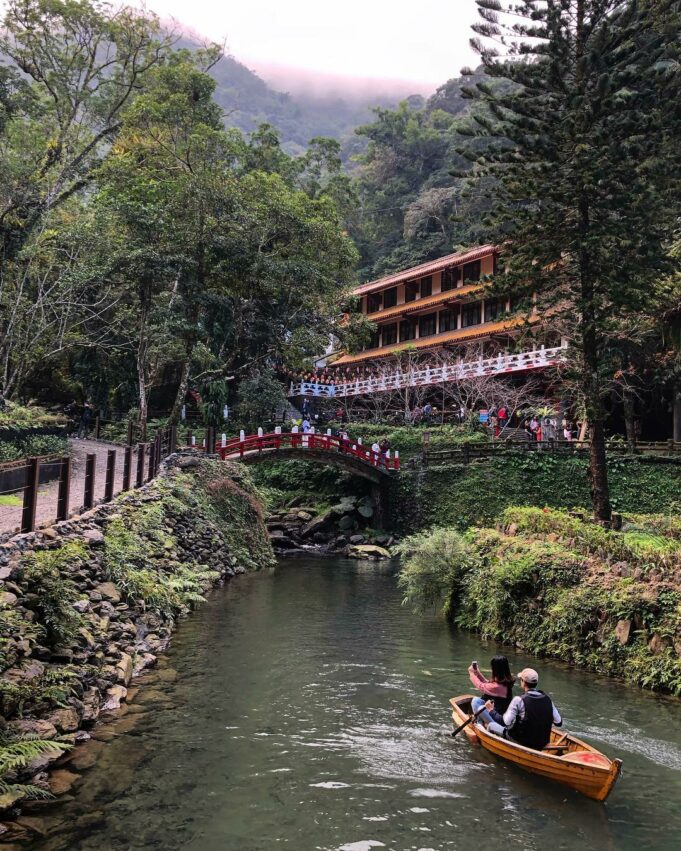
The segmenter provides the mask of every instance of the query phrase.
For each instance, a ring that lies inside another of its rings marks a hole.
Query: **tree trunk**
[[[148,317],[151,294],[149,283],[144,279],[140,284],[139,292],[140,306],[139,335],[136,359],[136,363],[138,383],[138,421],[142,434],[145,434],[148,415],[148,396],[149,390],[147,380],[148,327]]]
[[[612,508],[610,503],[605,442],[605,433],[603,421],[597,420],[590,423],[591,430],[589,475],[591,486],[592,500],[595,518],[600,521],[609,522],[612,516]]]
[[[178,388],[169,419],[170,424],[177,425],[179,422],[188,387],[190,366],[190,355],[189,353],[183,363],[181,376]]]
[[[672,408],[673,412],[673,439],[677,442],[681,442],[681,381],[675,384],[673,388]]]
[[[627,450],[629,454],[634,454],[636,449],[635,412],[635,400],[631,389],[625,388],[623,396],[623,404],[627,445]]]

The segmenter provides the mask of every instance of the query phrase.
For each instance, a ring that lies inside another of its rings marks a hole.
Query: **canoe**
[[[480,724],[471,722],[463,731],[470,741],[530,772],[570,787],[590,798],[599,801],[605,801],[620,775],[622,762],[618,759],[612,760],[575,736],[553,728],[549,745],[542,751],[534,750],[490,733]],[[451,698],[453,722],[457,727],[470,717],[472,694]]]

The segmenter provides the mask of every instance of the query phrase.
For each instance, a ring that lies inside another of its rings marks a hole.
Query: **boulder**
[[[3,678],[15,683],[22,682],[30,682],[38,678],[42,677],[45,671],[45,665],[41,662],[35,659],[31,659],[19,667],[9,669],[3,674]]]
[[[313,519],[302,528],[301,533],[303,537],[309,537],[318,532],[322,532],[330,527],[336,515],[330,510],[318,517]]]
[[[111,712],[120,708],[121,704],[125,699],[127,695],[127,688],[121,685],[114,685],[106,690],[106,700],[101,709],[105,712]]]
[[[18,598],[14,593],[7,591],[2,591],[0,594],[0,605],[5,607],[14,606],[16,603]]]
[[[121,601],[121,594],[117,587],[111,582],[105,582],[98,585],[93,591],[101,595],[101,599],[109,601],[113,603],[117,603]]]
[[[375,545],[349,545],[347,552],[348,558],[363,559],[378,560],[391,558],[390,552],[382,547]]]
[[[53,712],[46,720],[53,725],[60,732],[75,732],[79,727],[80,721],[79,716],[75,709],[69,707],[59,709]]]
[[[667,648],[668,644],[658,633],[654,633],[650,639],[648,643],[648,647],[651,652],[656,655],[663,652]]]
[[[350,515],[348,514],[341,517],[338,523],[338,526],[341,531],[349,531],[355,527],[355,519]]]
[[[362,517],[366,519],[370,519],[374,514],[374,509],[373,500],[369,497],[362,500],[358,505],[357,510]]]
[[[18,735],[30,735],[42,739],[51,739],[57,736],[57,727],[45,719],[17,719],[7,723],[7,727],[14,733]]]
[[[364,536],[360,534],[356,534],[351,536],[350,535],[349,542],[354,545],[359,544],[363,544],[365,540]]]
[[[80,775],[65,769],[58,769],[49,774],[49,788],[51,793],[56,796],[62,795],[69,791],[74,784],[79,780]]]
[[[98,689],[94,688],[88,688],[83,695],[83,701],[84,707],[82,719],[83,723],[94,723],[98,718],[100,710],[100,693]]]
[[[102,546],[104,543],[104,535],[102,531],[97,529],[92,529],[86,530],[82,533],[82,538],[88,545],[93,547],[98,546]]]
[[[632,628],[632,621],[628,619],[618,620],[615,629],[615,633],[618,640],[621,644],[626,645],[630,640]]]
[[[118,680],[126,686],[129,684],[133,674],[133,661],[131,655],[122,652],[120,661],[117,663],[116,667],[118,674]]]
[[[309,522],[312,518],[312,514],[307,511],[299,510],[296,514],[296,518],[304,522]]]
[[[89,599],[82,599],[75,601],[72,605],[75,610],[82,614],[87,612],[91,610],[91,605]]]

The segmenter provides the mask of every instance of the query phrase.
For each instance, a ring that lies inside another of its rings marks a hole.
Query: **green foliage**
[[[344,426],[352,438],[360,437],[366,445],[386,437],[390,442],[392,451],[397,450],[403,460],[415,455],[419,455],[424,449],[423,436],[425,431],[430,434],[429,450],[434,451],[458,448],[464,444],[489,442],[490,438],[485,432],[477,430],[469,425],[448,425],[398,426],[367,423],[350,423]]]
[[[454,530],[446,529],[434,529],[405,538],[395,550],[405,560],[397,582],[404,594],[404,603],[408,603],[418,610],[442,608],[448,615],[452,598],[456,596],[458,587],[465,572],[474,568],[476,561],[475,553],[468,547],[465,538]]]
[[[52,435],[29,435],[10,442],[0,440],[0,463],[4,461],[11,461],[34,456],[61,455],[69,454],[69,445],[67,439]]]
[[[114,582],[128,602],[134,605],[157,610],[169,616],[202,600],[201,591],[217,579],[217,574],[196,562],[184,565],[170,558],[169,553],[176,546],[176,542],[166,525],[165,509],[162,502],[148,504],[126,512],[125,519],[114,519],[105,527],[104,564],[109,578]]]
[[[54,708],[66,706],[69,698],[82,696],[82,690],[80,686],[80,679],[87,668],[67,666],[48,666],[43,673],[30,679],[11,680],[0,678],[0,705],[3,716],[7,718],[20,717],[27,711],[34,715],[47,712]]]
[[[590,503],[590,492],[586,461],[579,458],[564,458],[538,453],[511,454],[478,461],[468,465],[450,464],[414,471],[404,467],[393,484],[392,508],[395,526],[408,532],[434,525],[451,525],[462,530],[469,526],[493,523],[508,506],[532,506],[586,510]],[[629,511],[665,515],[668,522],[670,508],[678,504],[678,493],[681,480],[681,468],[676,464],[659,462],[651,465],[641,458],[612,459],[610,480],[613,505],[626,516]],[[659,517],[659,524],[664,525],[664,517]]]
[[[441,607],[457,625],[498,641],[514,644],[537,656],[550,656],[606,674],[618,676],[641,686],[681,694],[681,590],[667,582],[653,582],[644,575],[653,568],[659,579],[670,559],[679,557],[678,542],[653,534],[609,531],[564,512],[516,507],[505,510],[498,529],[471,529],[461,538],[452,530],[442,529],[408,538],[402,549],[405,565],[400,583],[414,600]],[[466,555],[459,561],[441,556],[451,536],[463,543]],[[625,643],[615,630],[620,620],[632,623],[630,638]],[[614,569],[626,557],[629,570],[624,578]],[[650,519],[653,530],[660,518]]]
[[[204,465],[197,474],[201,487],[200,500],[209,518],[223,533],[229,550],[238,565],[255,570],[272,566],[274,562],[271,546],[264,527],[262,506],[256,489],[246,468],[236,462],[225,468],[221,465]]]
[[[84,545],[79,542],[70,542],[58,549],[31,552],[22,558],[21,567],[22,576],[27,585],[29,592],[36,595],[37,599],[34,606],[43,639],[49,647],[67,645],[73,641],[82,623],[82,617],[71,605],[79,597],[75,584],[63,576],[76,564],[85,560],[86,554]]]
[[[244,428],[248,433],[252,433],[266,422],[272,419],[272,413],[282,409],[286,402],[286,398],[282,384],[272,371],[263,371],[241,382],[237,397],[237,410],[238,426]],[[236,427],[233,423],[229,425]]]
[[[15,775],[26,767],[32,761],[44,755],[58,755],[71,749],[72,745],[67,743],[49,740],[43,740],[27,736],[16,738],[11,738],[5,732],[0,737],[0,809],[11,805],[17,801],[25,798],[32,799],[47,799],[53,797],[50,793],[39,787],[32,785],[21,784],[14,782]]]
[[[65,416],[51,413],[38,406],[32,405],[22,405],[12,402],[6,401],[4,408],[0,409],[0,429],[5,428],[19,429],[40,426],[51,426],[62,425],[65,421]]]

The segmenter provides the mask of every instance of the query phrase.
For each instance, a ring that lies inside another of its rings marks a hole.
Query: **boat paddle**
[[[470,715],[467,720],[460,725],[451,733],[451,738],[455,737],[469,724],[473,721],[484,711],[486,707],[482,706],[476,713]]]

